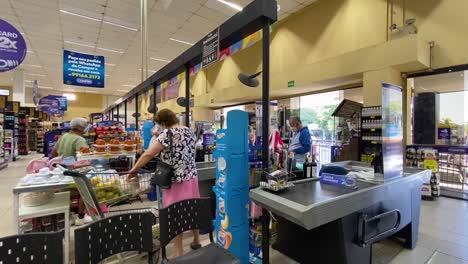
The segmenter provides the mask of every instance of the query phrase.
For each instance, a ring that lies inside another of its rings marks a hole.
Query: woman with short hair
[[[159,154],[162,161],[172,165],[174,174],[171,187],[168,189],[162,189],[163,201],[163,206],[166,207],[177,202],[188,199],[200,198],[198,183],[198,176],[195,161],[195,136],[193,132],[190,128],[180,125],[177,117],[174,112],[168,109],[162,109],[156,113],[155,122],[164,129],[157,138],[142,155],[130,171],[129,179],[136,177],[136,173],[154,157]],[[174,238],[175,257],[183,256],[183,236],[182,234]],[[191,245],[192,249],[200,248],[199,234],[198,230],[194,230],[194,239]],[[170,148],[169,131],[172,132],[172,149]]]

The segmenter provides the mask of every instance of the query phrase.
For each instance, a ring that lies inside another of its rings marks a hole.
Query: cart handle
[[[401,220],[401,213],[399,209],[395,209],[372,217],[370,217],[366,214],[362,214],[359,218],[358,235],[358,243],[360,247],[365,247],[375,242],[385,238],[391,235],[398,230]],[[371,222],[377,222],[386,217],[387,217],[392,215],[396,216],[396,221],[392,227],[380,233],[369,238],[366,235],[367,228],[367,224]]]
[[[71,170],[66,170],[62,173],[66,176],[68,176],[80,178],[86,177],[85,175],[79,172]]]

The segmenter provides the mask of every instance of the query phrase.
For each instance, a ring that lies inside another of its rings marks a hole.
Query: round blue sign
[[[5,72],[14,69],[22,63],[26,56],[27,50],[25,41],[23,37],[19,31],[10,24],[4,20],[0,19],[0,72]]]

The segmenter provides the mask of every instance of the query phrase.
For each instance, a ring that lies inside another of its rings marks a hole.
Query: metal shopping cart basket
[[[76,186],[85,205],[89,215],[95,220],[101,219],[105,217],[108,211],[115,215],[117,211],[121,213],[126,212],[135,212],[135,210],[143,211],[143,208],[123,210],[110,210],[112,206],[120,202],[133,198],[138,198],[139,195],[147,193],[151,189],[150,180],[153,173],[143,170],[138,173],[136,178],[129,180],[127,178],[128,172],[120,172],[108,170],[107,171],[99,170],[92,166],[84,166],[79,168],[69,169],[63,165],[56,165],[63,170],[64,175],[73,177]],[[158,208],[148,208],[157,213]]]
[[[96,171],[96,168],[92,166],[86,166],[79,168],[69,169],[63,165],[56,165],[63,170],[63,175],[73,177],[74,181],[89,215],[95,221],[112,215],[137,212],[152,212],[154,216],[153,221],[153,239],[156,241],[155,246],[155,259],[157,264],[159,257],[159,234],[158,211],[161,202],[159,202],[159,206],[142,208],[131,208],[123,210],[112,210],[110,207],[120,201],[134,197],[146,192],[151,187],[150,182],[152,173],[142,170],[137,175],[136,180],[127,180],[128,172],[112,172]],[[135,255],[119,254],[119,261],[134,257]],[[104,211],[102,205],[109,205]]]

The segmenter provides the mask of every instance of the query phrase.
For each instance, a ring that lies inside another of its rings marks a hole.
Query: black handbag
[[[156,162],[156,166],[155,173],[151,179],[151,183],[152,185],[156,185],[163,189],[167,189],[171,188],[172,180],[174,176],[174,171],[172,163],[173,163],[172,160],[173,136],[172,132],[169,128],[168,133],[169,138],[170,160],[171,165],[167,163],[158,158]]]

